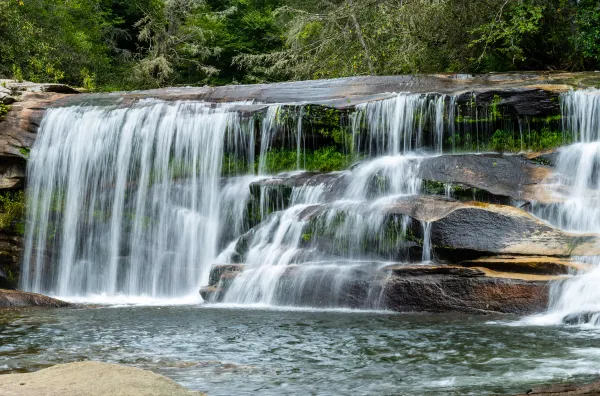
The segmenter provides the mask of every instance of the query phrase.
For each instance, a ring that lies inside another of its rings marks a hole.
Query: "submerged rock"
[[[7,396],[36,396],[40,395],[49,396],[136,396],[140,395],[153,396],[182,396],[203,395],[203,393],[191,391],[179,385],[175,382],[161,375],[137,368],[98,362],[77,362],[58,365],[32,373],[24,374],[9,374],[0,376],[0,394]]]
[[[569,325],[577,325],[591,323],[596,324],[600,318],[600,312],[586,311],[588,312],[584,312],[572,313],[564,317],[562,320],[563,323]]]
[[[0,289],[0,308],[5,307],[70,307],[72,304],[40,294],[20,291],[16,290],[8,290]]]
[[[565,384],[559,384],[537,387],[532,388],[525,393],[516,396],[535,395],[553,396],[582,395],[600,395],[600,381],[588,384],[575,384],[571,383]]]

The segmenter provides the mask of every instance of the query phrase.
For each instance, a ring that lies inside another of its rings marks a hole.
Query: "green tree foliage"
[[[600,67],[600,2],[593,0],[0,0],[0,76],[37,81],[56,81],[84,87],[89,90],[111,90],[183,85],[224,84],[339,77],[356,75],[440,72],[479,72],[519,70],[591,70]]]
[[[586,68],[600,68],[600,3],[596,0],[580,0],[578,4],[577,15],[577,21],[576,25],[579,31],[574,37],[575,44],[582,55],[582,63],[579,67]]]

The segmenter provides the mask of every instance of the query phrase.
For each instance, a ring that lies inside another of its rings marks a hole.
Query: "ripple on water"
[[[507,326],[505,321],[459,315],[398,314],[341,311],[279,310],[222,308],[215,306],[194,305],[190,306],[131,306],[118,308],[0,311],[0,372],[35,370],[52,364],[88,359],[131,365],[161,373],[190,388],[207,391],[212,395],[249,394],[279,395],[304,393],[309,394],[496,394],[521,392],[535,384],[567,379],[584,380],[600,373],[600,333],[569,327]]]

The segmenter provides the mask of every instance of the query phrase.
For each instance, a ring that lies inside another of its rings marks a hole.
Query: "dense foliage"
[[[600,67],[600,3],[596,0],[188,0],[0,0],[0,76],[31,80],[64,82],[94,90],[141,88],[180,84],[224,84],[347,76],[361,74],[387,74],[433,72],[480,72],[524,69],[543,70],[593,70]]]

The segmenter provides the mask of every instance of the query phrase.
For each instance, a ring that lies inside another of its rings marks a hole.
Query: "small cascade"
[[[453,134],[455,108],[455,98],[444,95],[432,95],[410,94],[401,93],[390,99],[366,103],[358,106],[357,111],[353,116],[352,123],[353,134],[357,151],[364,152],[374,155],[386,153],[392,155],[409,152],[431,146],[438,152],[442,153],[446,127],[449,134]],[[364,127],[369,133],[366,139],[361,138],[360,130]],[[424,132],[428,130],[432,131],[430,136]]]
[[[402,231],[388,234],[390,223],[386,221],[385,208],[399,197],[419,194],[421,181],[416,174],[421,156],[391,156],[378,158],[361,164],[340,176],[351,180],[346,189],[332,202],[325,201],[325,185],[293,187],[289,208],[271,214],[268,220],[230,246],[218,259],[232,263],[240,256],[239,249],[246,250],[243,255],[244,269],[232,281],[228,280],[225,295],[212,298],[230,304],[288,305],[304,305],[324,307],[343,306],[374,309],[380,308],[387,271],[379,270],[392,262],[408,258],[403,242],[390,239],[390,235],[406,235],[410,220],[407,216],[394,227]],[[422,255],[431,261],[430,247]],[[266,194],[261,189],[261,199]],[[431,230],[425,224],[423,230]]]
[[[422,263],[430,263],[432,259],[431,238],[431,223],[421,222],[422,227],[423,231],[423,246]]]
[[[274,105],[269,107],[262,123],[261,138],[260,152],[258,170],[258,174],[262,175],[267,174],[267,157],[266,155],[270,148],[275,134],[277,130],[278,117],[280,110],[280,105]]]
[[[573,141],[578,141],[583,143],[600,141],[600,90],[590,88],[585,90],[571,91],[560,96],[560,100],[563,123],[563,130],[571,132],[573,136]]]
[[[573,141],[577,143],[559,149],[556,164],[556,170],[554,178],[550,187],[559,202],[555,204],[536,208],[535,213],[539,216],[564,229],[572,231],[591,232],[600,232],[600,90],[589,90],[573,91],[561,95],[561,108],[565,133],[571,133]]]
[[[417,195],[421,190],[421,178],[417,177],[417,172],[419,165],[419,160],[424,157],[408,155],[397,155],[395,156],[384,156],[358,165],[347,177],[352,180],[345,193],[344,198],[358,200],[362,200],[380,196]]]

